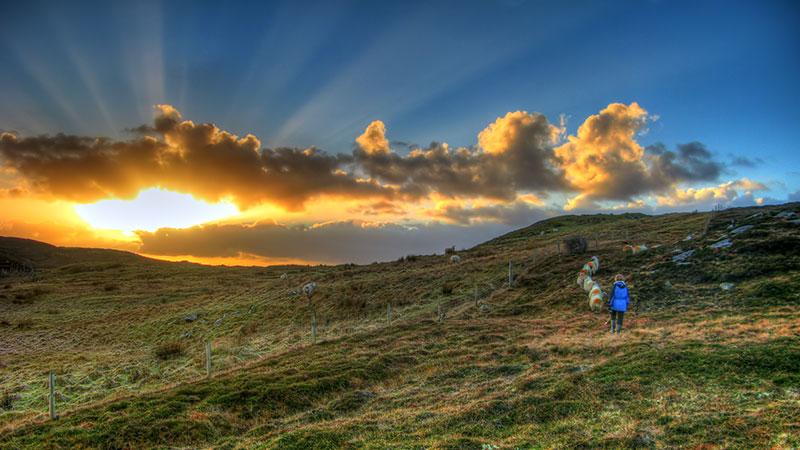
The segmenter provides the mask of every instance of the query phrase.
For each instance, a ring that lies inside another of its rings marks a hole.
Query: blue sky
[[[744,178],[765,184],[770,199],[783,200],[799,190],[800,154],[797,150],[800,62],[800,4],[792,1],[680,1],[556,2],[511,0],[486,2],[176,2],[3,2],[0,47],[4,60],[0,78],[0,131],[12,131],[19,137],[58,133],[131,139],[128,129],[153,122],[153,105],[170,104],[187,120],[214,125],[237,135],[255,134],[264,147],[318,147],[331,154],[353,152],[356,138],[375,120],[385,123],[387,139],[425,147],[432,141],[465,147],[476,146],[479,133],[500,117],[517,110],[541,113],[554,125],[562,114],[567,118],[567,134],[574,134],[584,121],[613,103],[638,104],[650,115],[645,134],[640,129],[636,139],[643,147],[660,142],[671,148],[694,141],[703,143],[723,169],[717,181],[701,183],[683,182],[673,187],[698,188]],[[409,148],[393,143],[391,148],[404,155]],[[752,165],[731,164],[745,157]]]

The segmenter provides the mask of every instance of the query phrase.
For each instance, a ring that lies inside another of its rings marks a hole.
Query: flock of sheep
[[[593,256],[584,266],[581,270],[577,279],[577,284],[583,288],[588,293],[589,301],[589,306],[593,312],[602,308],[603,300],[605,295],[599,284],[592,279],[591,276],[596,273],[599,268],[599,259],[597,256]]]

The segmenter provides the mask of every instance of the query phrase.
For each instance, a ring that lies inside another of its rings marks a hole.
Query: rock
[[[250,314],[254,312],[256,307],[255,303],[254,305],[252,305],[249,309],[247,314]]]
[[[785,218],[797,216],[795,212],[791,212],[783,211],[776,215],[776,218]]]
[[[662,247],[662,244],[657,244],[655,245],[654,245],[650,248],[654,248],[653,249]]]
[[[672,258],[672,262],[676,262],[684,260],[690,257],[696,250],[694,249],[679,254],[675,256]]]
[[[480,307],[480,309],[484,310],[488,309],[488,305],[484,304],[483,303]]]
[[[172,325],[178,320],[176,319],[173,320],[167,323],[167,325]]]
[[[239,314],[239,311],[234,311],[230,313],[232,315]]]
[[[577,236],[573,236],[571,237],[567,237],[563,239],[566,249],[566,253],[570,255],[578,254],[582,254],[587,250],[588,246],[587,241],[585,238]]]
[[[192,402],[196,402],[200,400],[199,396],[195,395],[189,395],[187,398],[188,401]]]
[[[677,265],[682,266],[692,265],[692,262],[686,261],[682,261],[684,262],[678,262]]]
[[[198,317],[205,314],[203,311],[199,311],[192,313],[188,314],[183,318],[185,322],[191,322],[195,321]]]
[[[213,326],[217,327],[220,326],[221,322],[222,322],[223,318],[219,318],[214,322]]]
[[[753,228],[755,226],[751,225],[746,225],[734,229],[730,232],[733,234],[739,234],[743,232],[747,231]]]
[[[692,240],[695,236],[695,234],[691,234],[685,238],[684,241],[688,241]]]
[[[734,288],[734,283],[724,282],[726,283],[722,283],[718,286],[722,289],[726,291],[728,291]]]
[[[732,241],[730,239],[726,239],[721,241],[720,241],[710,245],[711,248],[721,248],[726,247],[732,245]]]
[[[578,373],[586,371],[590,369],[590,367],[582,366],[575,366],[570,369],[570,372],[574,373]]]
[[[763,217],[765,214],[764,212],[760,212],[750,216],[745,219],[746,220],[754,219]]]
[[[664,282],[664,287],[668,289],[673,289],[674,287],[672,283],[668,280]]]
[[[793,219],[795,220],[790,220],[788,221],[789,223],[800,224],[800,219]]]
[[[196,330],[193,329],[180,335],[181,340],[182,339],[187,338],[192,336]]]
[[[201,318],[198,322],[199,323],[206,323],[206,319],[205,318]]]

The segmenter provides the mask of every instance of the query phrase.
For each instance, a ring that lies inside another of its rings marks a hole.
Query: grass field
[[[544,221],[458,253],[463,262],[452,265],[448,255],[411,255],[392,262],[362,266],[212,267],[150,260],[119,252],[51,248],[14,240],[2,239],[0,254],[13,255],[40,270],[0,278],[0,448],[246,448],[307,449],[372,448],[455,449],[614,448],[799,448],[800,437],[800,225],[774,216],[779,211],[800,211],[800,203],[780,206],[658,216],[630,215],[566,216]],[[617,272],[626,274],[634,301],[621,336],[607,333],[606,314],[590,313],[585,293],[574,283],[579,269],[595,253],[602,265],[595,279],[607,290]],[[304,296],[288,295],[310,280],[317,283],[318,346],[310,346],[310,306]],[[589,238],[590,254],[558,257],[556,241],[575,234]],[[51,422],[47,415],[48,372],[55,370],[59,419]],[[206,381],[203,342],[211,340],[214,377]],[[633,256],[622,252],[624,243],[647,244],[651,249]],[[725,237],[731,219],[754,228]],[[683,266],[672,262],[673,255],[696,249]],[[514,263],[514,286],[507,286],[509,260]],[[716,249],[709,245],[730,237],[732,245]],[[393,324],[387,327],[386,304],[392,303]],[[440,296],[445,318],[438,322],[437,301]],[[719,283],[734,283],[733,289],[723,290]],[[202,311],[191,323],[184,316]]]

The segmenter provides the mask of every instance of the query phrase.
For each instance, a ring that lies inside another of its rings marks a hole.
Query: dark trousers
[[[616,321],[617,326],[621,328],[623,321],[624,311],[613,311],[613,309],[610,313],[611,315],[611,319],[612,321]]]

